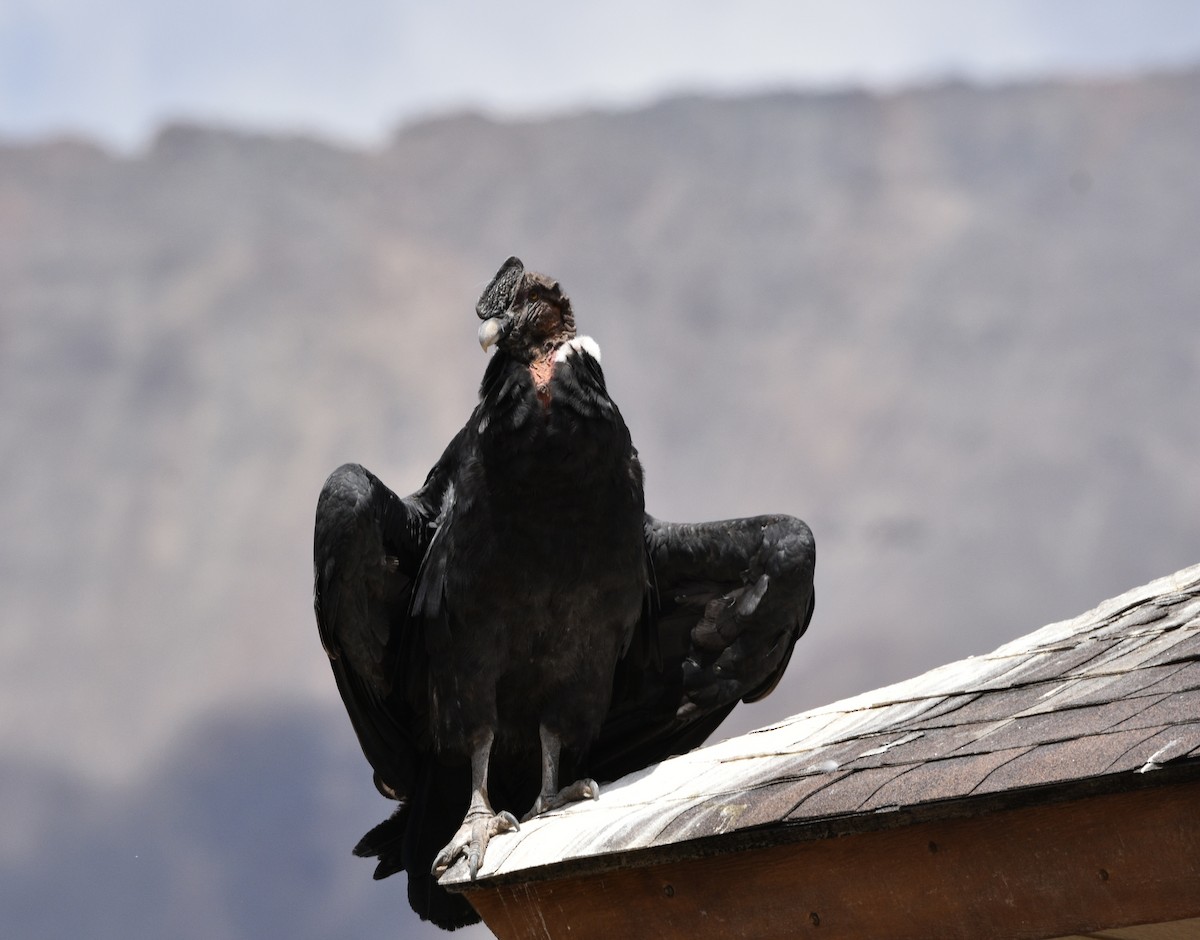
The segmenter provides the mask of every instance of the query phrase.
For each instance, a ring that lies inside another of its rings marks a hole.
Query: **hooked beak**
[[[502,315],[483,320],[478,332],[478,340],[485,354],[489,348],[497,342],[505,330],[505,319]]]

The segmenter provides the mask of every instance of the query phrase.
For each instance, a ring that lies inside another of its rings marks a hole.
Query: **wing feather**
[[[336,682],[364,752],[374,771],[380,791],[393,798],[405,798],[428,745],[427,719],[421,704],[426,690],[410,688],[414,676],[423,675],[424,643],[415,635],[420,622],[408,615],[411,597],[446,496],[460,437],[456,437],[417,493],[401,499],[370,472],[355,463],[341,466],[328,478],[318,499],[314,544],[314,607],[321,641],[329,657]]]
[[[795,643],[810,624],[814,601],[815,544],[809,527],[796,517],[775,515],[693,524],[667,523],[646,515],[644,533],[653,575],[647,607],[632,650],[653,650],[652,655],[627,655],[618,666],[609,716],[587,764],[597,777],[611,779],[701,744],[740,701],[756,701],[773,691],[789,662]]]

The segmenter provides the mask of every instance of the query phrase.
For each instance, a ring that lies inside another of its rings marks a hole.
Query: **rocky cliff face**
[[[305,910],[342,910],[349,930],[392,932],[408,911],[398,887],[375,886],[347,849],[384,811],[358,758],[317,641],[310,608],[311,512],[324,475],[343,460],[364,462],[400,491],[412,490],[469,411],[484,363],[475,346],[474,298],[509,253],[562,279],[584,330],[603,346],[606,372],[646,463],[650,511],[678,520],[785,510],[808,519],[820,543],[817,614],[783,684],[767,702],[736,714],[729,730],[743,729],[970,654],[1200,558],[1197,407],[1199,399],[1200,72],[1137,79],[988,89],[949,85],[888,96],[787,94],[735,100],[675,99],[645,110],[503,125],[465,114],[403,129],[385,149],[369,152],[202,127],[167,127],[145,154],[122,158],[74,140],[0,148],[0,573],[6,615],[0,651],[0,797],[29,825],[0,837],[0,866],[23,874],[0,908],[19,912],[22,936],[62,935],[64,904],[40,905],[89,882],[76,907],[102,937],[143,932],[133,912],[173,936],[329,935]],[[127,858],[115,876],[105,857],[153,857],[152,879]],[[65,879],[56,859],[78,838]]]

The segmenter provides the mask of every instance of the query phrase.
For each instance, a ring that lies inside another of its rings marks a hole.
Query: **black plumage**
[[[478,406],[416,492],[402,500],[360,465],[343,465],[328,478],[318,502],[314,551],[316,619],[338,686],[380,792],[400,803],[393,816],[364,836],[355,853],[378,858],[377,879],[407,869],[410,901],[420,915],[448,929],[478,920],[468,903],[438,887],[435,874],[464,856],[473,878],[491,837],[517,825],[516,818],[599,793],[596,785],[700,744],[738,702],[759,699],[775,686],[812,615],[815,548],[808,526],[791,516],[770,516],[691,525],[661,523],[644,512],[641,466],[620,412],[608,394],[595,343],[576,334],[572,305],[554,280],[529,272],[513,257],[500,269],[477,305],[481,344],[498,346],[485,371]]]

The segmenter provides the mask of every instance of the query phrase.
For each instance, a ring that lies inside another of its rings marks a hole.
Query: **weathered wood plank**
[[[1058,937],[1129,925],[1200,916],[1200,780],[1177,784],[878,831],[584,876],[469,889],[468,896],[490,927],[502,939],[636,937],[733,938],[807,936],[828,940],[873,937],[914,940]]]

